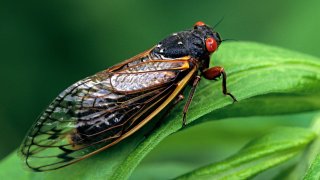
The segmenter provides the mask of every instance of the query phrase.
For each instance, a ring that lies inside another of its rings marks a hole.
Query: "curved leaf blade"
[[[250,142],[250,143],[236,154],[229,158],[221,162],[214,164],[206,166],[176,178],[180,180],[193,179],[247,179],[256,175],[259,173],[277,165],[288,160],[296,155],[310,143],[317,135],[312,131],[307,129],[297,128],[278,128],[260,138]]]

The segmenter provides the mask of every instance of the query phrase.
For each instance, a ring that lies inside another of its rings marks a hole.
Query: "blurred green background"
[[[259,42],[279,46],[320,57],[319,45],[320,19],[319,9],[320,1],[314,0],[305,1],[273,0],[266,1],[246,0],[241,1],[233,0],[173,1],[169,0],[155,1],[112,0],[72,1],[65,0],[47,1],[37,1],[1,0],[0,5],[0,68],[1,85],[0,92],[0,158],[4,157],[18,147],[28,129],[40,113],[57,94],[76,81],[93,74],[149,48],[169,34],[192,27],[195,22],[200,20],[213,25],[223,17],[224,19],[217,29],[224,38]],[[211,145],[205,151],[215,156],[223,157],[235,151],[249,139],[266,131],[271,127],[285,124],[305,126],[309,123],[304,119],[311,119],[312,114],[282,117],[283,121],[278,118],[251,118],[236,120],[218,121],[195,127],[172,136],[147,157],[143,164],[148,164],[150,159],[157,160],[158,157],[170,159],[174,156],[178,160],[183,160],[183,152],[187,149],[195,155],[202,145]],[[194,144],[183,144],[183,139],[191,139],[198,141]],[[203,164],[214,161],[209,158],[200,160]],[[216,154],[212,154],[212,150],[217,150]],[[139,177],[139,168],[135,176]],[[171,154],[163,157],[163,153]]]

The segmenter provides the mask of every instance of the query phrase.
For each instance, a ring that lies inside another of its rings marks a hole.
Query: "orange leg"
[[[210,68],[204,71],[203,74],[204,77],[209,80],[215,80],[221,76],[222,74],[222,91],[224,95],[226,95],[230,96],[233,100],[233,102],[237,102],[237,100],[232,94],[227,91],[226,80],[227,82],[227,76],[225,72],[223,67],[217,66]]]

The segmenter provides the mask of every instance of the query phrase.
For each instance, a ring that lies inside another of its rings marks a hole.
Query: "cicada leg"
[[[197,75],[194,80],[192,86],[192,87],[189,94],[188,99],[184,107],[183,112],[183,118],[182,127],[185,127],[186,125],[186,118],[187,112],[191,102],[197,86],[199,83],[201,79],[202,78],[198,75]]]
[[[229,96],[233,99],[233,103],[236,102],[237,102],[237,100],[234,95],[233,95],[227,91],[227,76],[225,72],[223,67],[218,66],[214,66],[214,67],[208,69],[203,72],[202,72],[204,77],[209,80],[215,80],[221,76],[222,76],[222,91],[224,95],[228,95]]]

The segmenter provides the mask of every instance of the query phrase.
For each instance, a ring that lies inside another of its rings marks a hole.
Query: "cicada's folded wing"
[[[74,84],[60,94],[49,106],[38,119],[29,132],[20,148],[20,152],[24,158],[27,166],[35,171],[43,171],[57,169],[78,161],[109,147],[115,144],[131,134],[141,127],[141,122],[149,120],[159,112],[159,107],[169,103],[173,98],[183,87],[177,85],[188,74],[190,80],[191,77],[188,59],[176,60],[167,60],[162,62],[159,60],[142,60],[144,57],[117,66],[80,81]],[[195,73],[195,68],[193,68],[191,73]]]

